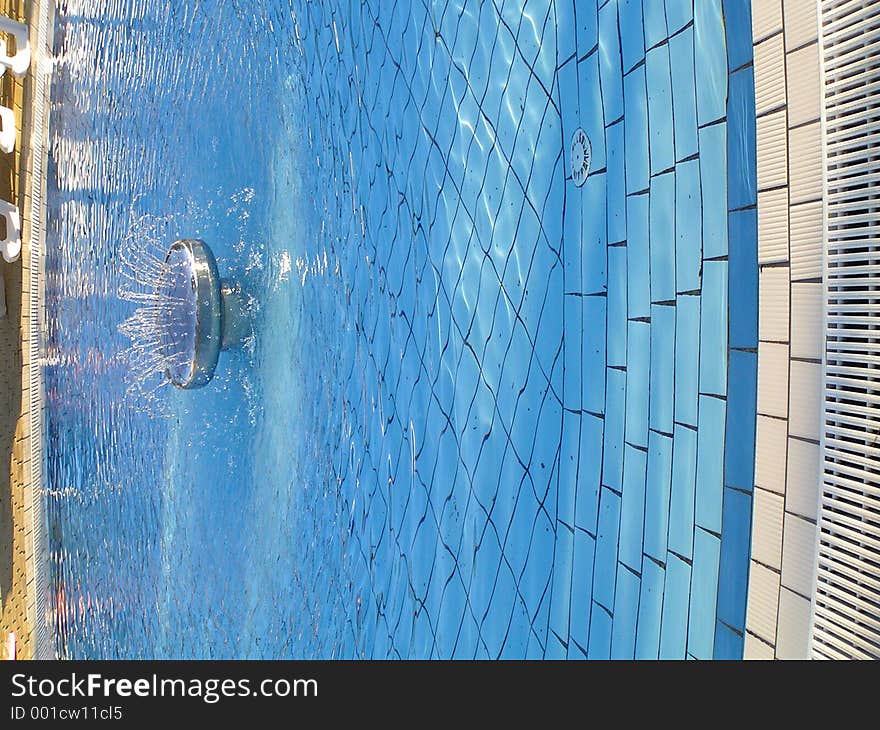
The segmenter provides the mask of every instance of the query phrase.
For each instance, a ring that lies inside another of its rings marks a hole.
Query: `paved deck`
[[[15,153],[0,156],[0,197],[17,204],[22,212],[22,252],[19,260],[12,264],[1,262],[5,293],[6,317],[0,320],[0,356],[6,375],[0,382],[0,446],[5,466],[0,471],[0,599],[2,606],[0,617],[0,637],[11,631],[18,637],[18,658],[31,658],[39,653],[35,645],[37,608],[43,601],[39,587],[46,572],[36,565],[35,553],[44,554],[38,536],[43,516],[34,512],[33,486],[31,428],[35,420],[31,411],[31,304],[30,297],[32,248],[31,235],[33,215],[42,216],[41,206],[32,206],[33,131],[33,72],[19,80],[7,72],[0,81],[0,103],[15,110],[18,130]],[[31,44],[36,56],[34,22],[39,16],[40,2],[27,0],[0,0],[0,10],[4,15],[31,23]],[[40,632],[41,642],[46,645],[46,632]]]

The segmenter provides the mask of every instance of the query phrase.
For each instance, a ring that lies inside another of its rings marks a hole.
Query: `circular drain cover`
[[[570,158],[572,178],[575,185],[579,187],[583,185],[589,175],[591,163],[592,152],[590,140],[582,128],[579,128],[573,133],[570,152]]]

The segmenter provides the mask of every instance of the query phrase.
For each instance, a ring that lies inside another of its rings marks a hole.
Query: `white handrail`
[[[27,25],[5,17],[0,17],[0,32],[5,32],[15,37],[17,50],[15,56],[8,56],[6,42],[0,39],[0,77],[8,67],[17,76],[21,76],[29,70],[31,59],[31,52],[29,38],[29,33]]]
[[[14,111],[4,106],[0,106],[0,123],[2,123],[2,129],[0,129],[0,150],[4,153],[10,153],[14,151],[16,140],[16,121]]]

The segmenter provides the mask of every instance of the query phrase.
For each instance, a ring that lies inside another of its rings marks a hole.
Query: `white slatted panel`
[[[52,0],[44,0],[32,6],[31,45],[35,57],[32,67],[31,108],[30,168],[27,183],[31,196],[29,244],[30,248],[28,289],[30,326],[29,333],[30,451],[31,546],[33,571],[28,591],[28,620],[34,631],[33,655],[37,660],[54,658],[53,640],[50,631],[47,600],[49,587],[49,568],[43,481],[43,388],[41,345],[44,341],[44,277],[46,172],[51,72],[53,64],[52,54],[54,9]]]
[[[812,646],[816,658],[880,658],[880,51],[880,4],[875,0],[821,0],[821,19],[825,90],[824,98],[826,203],[826,319],[827,323],[823,483]]]

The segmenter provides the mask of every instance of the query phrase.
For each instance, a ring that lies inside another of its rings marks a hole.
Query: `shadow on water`
[[[21,377],[22,367],[19,328],[21,308],[21,293],[22,271],[20,262],[10,264],[0,263],[5,293],[0,305],[0,313],[6,308],[5,316],[0,317],[0,365],[4,374],[0,378],[0,445],[3,467],[0,471],[0,593],[4,610],[12,588],[14,550],[13,517],[13,501],[11,477],[15,465],[13,453],[16,436],[16,427],[21,409]]]

